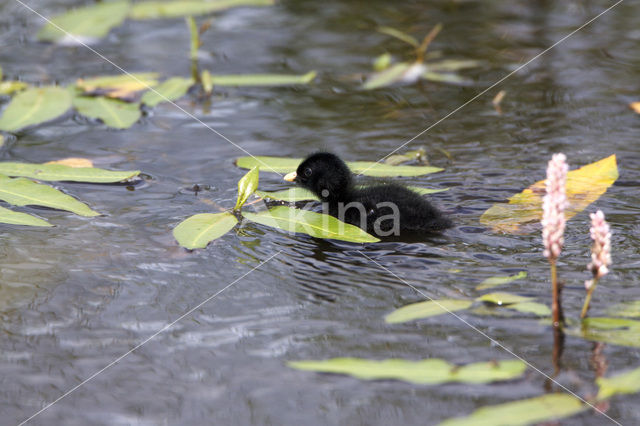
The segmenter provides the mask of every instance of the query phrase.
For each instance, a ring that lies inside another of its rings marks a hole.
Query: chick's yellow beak
[[[286,174],[283,179],[286,181],[290,182],[294,182],[297,176],[297,174],[295,171],[290,173]]]

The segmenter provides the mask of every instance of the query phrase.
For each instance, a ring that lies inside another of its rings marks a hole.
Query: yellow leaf
[[[495,204],[481,215],[480,221],[483,225],[492,227],[493,231],[507,233],[527,233],[535,230],[542,217],[542,199],[545,194],[545,180],[540,180],[520,193],[511,197],[508,203]],[[568,172],[566,191],[569,204],[565,212],[567,221],[583,210],[605,193],[618,177],[618,172],[615,154],[606,158],[572,171]]]
[[[70,157],[68,158],[52,161],[50,161],[44,164],[58,164],[65,165],[71,167],[77,168],[88,167],[93,167],[94,165],[91,159]]]
[[[629,104],[630,108],[635,112],[639,114],[640,114],[640,102],[633,102]]]
[[[113,98],[125,99],[125,100],[134,98],[137,92],[147,89],[157,84],[158,73],[139,73],[137,74],[125,74],[113,76],[104,76],[87,79],[77,79],[76,86],[81,89],[87,94],[98,95],[102,95]]]

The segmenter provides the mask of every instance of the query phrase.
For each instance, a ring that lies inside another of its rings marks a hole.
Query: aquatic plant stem
[[[591,285],[587,291],[587,293],[584,304],[583,305],[581,313],[580,318],[583,319],[587,316],[588,311],[590,307],[590,303],[592,296],[593,293],[597,284],[598,279],[599,278],[595,277],[592,281]]]
[[[556,258],[550,258],[551,271],[552,291],[552,315],[553,327],[556,329],[560,328],[561,324],[560,292],[559,285],[557,281],[557,275]]]

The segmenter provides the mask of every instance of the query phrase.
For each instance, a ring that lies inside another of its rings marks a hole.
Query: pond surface
[[[170,230],[188,215],[234,206],[237,180],[244,174],[232,161],[244,153],[171,105],[163,103],[131,129],[118,132],[73,116],[23,133],[2,148],[2,160],[42,162],[65,157],[87,157],[106,169],[141,169],[148,177],[132,191],[121,185],[61,184],[104,216],[89,219],[58,211],[41,211],[57,227],[50,229],[2,226],[0,251],[0,384],[0,415],[3,424],[19,423],[228,285],[220,294],[34,418],[29,424],[350,424],[432,424],[486,406],[544,394],[545,377],[531,369],[519,380],[487,385],[422,386],[393,381],[361,381],[350,377],[297,371],[286,367],[286,361],[349,356],[371,358],[443,358],[458,364],[513,357],[451,315],[394,325],[385,324],[384,316],[401,305],[424,300],[413,289],[363,256],[361,251],[431,298],[475,298],[475,286],[485,278],[527,270],[528,277],[502,289],[550,304],[550,285],[539,233],[513,236],[494,233],[478,223],[481,212],[543,178],[550,154],[563,151],[574,168],[617,153],[621,178],[593,205],[569,222],[560,267],[566,316],[576,318],[582,305],[589,252],[588,213],[602,208],[612,226],[614,266],[595,292],[592,315],[601,315],[609,304],[639,299],[640,119],[627,106],[640,98],[640,34],[638,9],[627,1],[409,144],[406,149],[426,148],[433,164],[447,169],[441,173],[403,180],[409,184],[450,189],[431,198],[454,218],[458,227],[431,241],[356,245],[283,233],[248,222],[204,249],[188,252],[176,245]],[[253,155],[301,156],[325,148],[349,160],[378,160],[613,3],[605,1],[531,2],[306,2],[284,1],[273,7],[238,9],[219,14],[203,37],[201,66],[217,73],[302,73],[314,69],[320,72],[314,85],[292,88],[252,88],[217,90],[209,107],[187,97],[178,103]],[[84,47],[57,47],[34,41],[42,21],[17,2],[0,3],[0,62],[6,76],[32,82],[54,81],[66,85],[79,77],[116,73],[114,68]],[[438,21],[445,27],[432,46],[447,58],[481,60],[482,67],[465,73],[474,83],[463,87],[429,83],[362,92],[350,78],[370,70],[373,58],[387,51],[402,59],[411,53],[404,44],[374,31],[382,24],[424,35]],[[189,75],[188,32],[182,19],[125,23],[93,47],[127,71],[160,71],[164,76]],[[465,311],[459,315],[547,374],[552,374],[552,331],[534,317],[512,311],[509,319]],[[593,343],[567,336],[558,381],[582,396],[596,392],[589,360]],[[640,349],[607,344],[608,375],[640,366]],[[622,424],[640,424],[638,395],[613,397],[608,415]],[[83,2],[38,0],[28,4],[47,17]],[[589,411],[562,422],[568,425],[608,423],[607,418]],[[278,175],[262,173],[260,186],[264,191],[287,188]],[[500,88],[507,92],[499,115],[490,101]],[[195,183],[212,186],[196,196],[190,189]]]

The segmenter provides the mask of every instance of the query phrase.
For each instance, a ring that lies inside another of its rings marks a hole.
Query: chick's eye
[[[305,177],[309,177],[311,176],[312,172],[311,168],[306,168],[304,171],[304,175]]]

